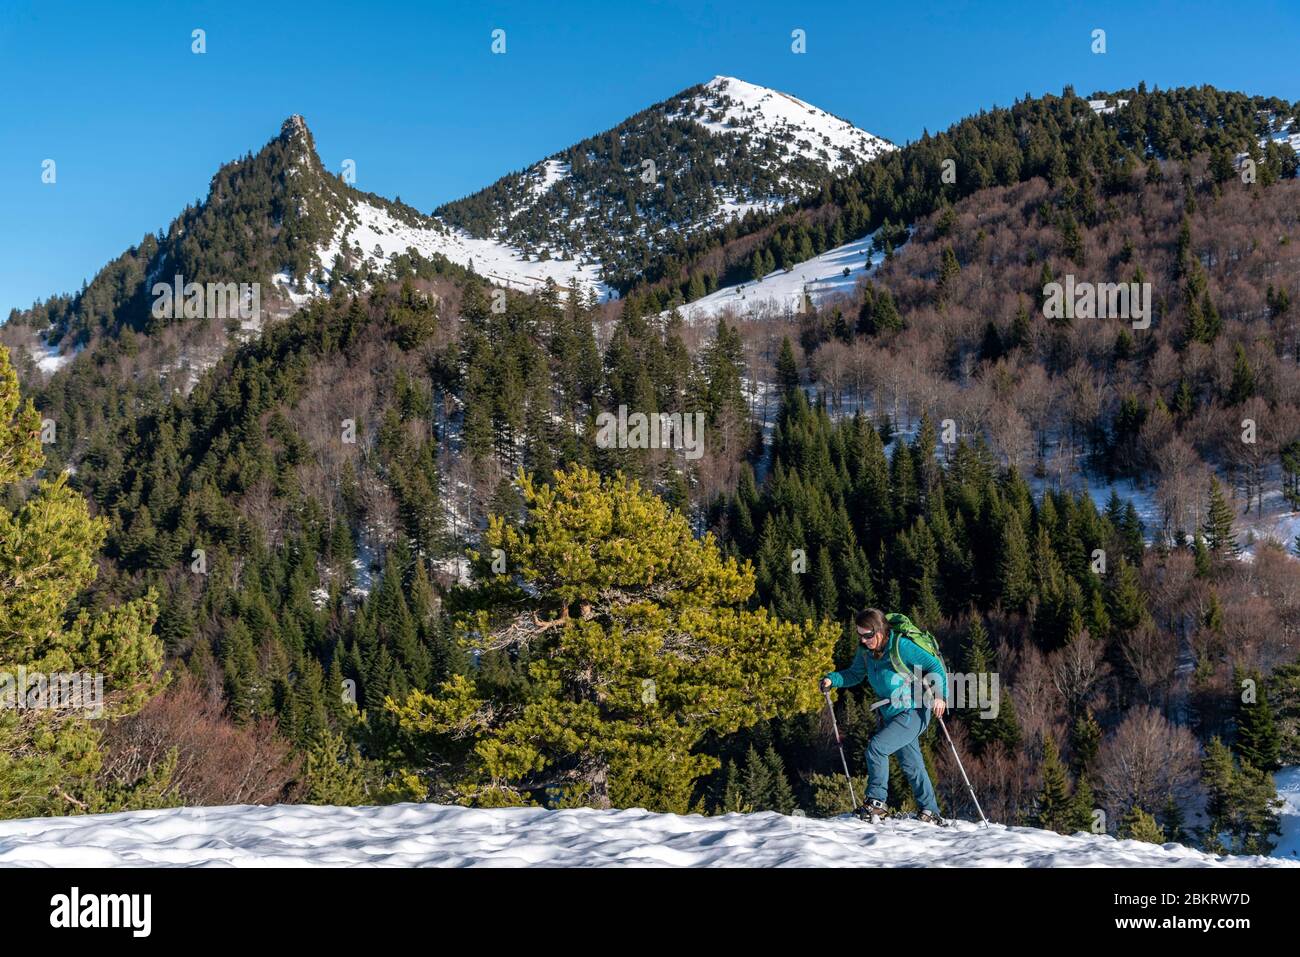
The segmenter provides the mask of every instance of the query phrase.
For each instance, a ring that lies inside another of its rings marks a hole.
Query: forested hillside
[[[130,336],[28,388],[42,415],[58,424],[46,471],[64,467],[109,526],[99,576],[81,603],[93,610],[156,593],[158,633],[177,676],[169,689],[104,733],[102,786],[120,787],[154,770],[165,798],[185,804],[297,799],[345,804],[413,798],[485,804],[632,805],[658,810],[848,810],[815,679],[852,655],[851,612],[871,603],[906,613],[938,636],[949,670],[999,676],[995,718],[960,710],[951,725],[990,817],[1062,830],[1089,829],[1100,807],[1112,833],[1266,853],[1272,824],[1270,771],[1300,759],[1300,568],[1285,542],[1250,541],[1239,517],[1300,505],[1300,348],[1291,301],[1300,287],[1300,206],[1294,152],[1260,142],[1296,105],[1207,89],[1135,91],[1124,108],[1100,117],[1070,91],[991,111],[826,179],[798,210],[687,236],[665,256],[639,262],[645,281],[615,307],[551,284],[533,294],[505,290],[444,260],[395,259],[391,277],[311,302],[225,351],[186,394],[133,374]],[[771,262],[776,269],[878,228],[890,255],[869,282],[786,323],[723,319],[711,330],[687,326],[671,307]],[[597,415],[620,408],[703,414],[705,454],[597,446]],[[1151,322],[1044,315],[1044,287],[1069,275],[1083,282],[1152,284]],[[971,817],[964,786],[930,731],[925,740],[946,812]],[[838,696],[854,774],[874,718],[856,689]],[[92,325],[112,328],[115,302],[108,293]],[[1239,176],[1239,153],[1258,163],[1253,182]],[[459,213],[488,216],[489,195]]]

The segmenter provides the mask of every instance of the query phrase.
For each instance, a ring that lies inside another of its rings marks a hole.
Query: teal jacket
[[[888,645],[879,659],[860,645],[850,668],[826,674],[835,688],[854,687],[865,679],[878,698],[888,699],[889,703],[880,709],[884,718],[888,719],[910,709],[924,707],[923,701],[913,702],[913,679],[919,667],[921,676],[934,676],[932,682],[937,694],[946,700],[948,687],[946,674],[940,661],[910,640],[891,631],[889,641],[897,643],[900,658],[910,670],[911,674],[901,674],[893,669]]]

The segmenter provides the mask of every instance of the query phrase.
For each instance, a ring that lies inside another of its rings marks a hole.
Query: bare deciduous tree
[[[1200,747],[1189,729],[1173,724],[1155,709],[1148,706],[1140,706],[1130,712],[1112,735],[1103,741],[1093,771],[1095,785],[1113,816],[1118,817],[1136,805],[1148,811],[1159,809],[1171,795],[1177,800],[1185,798],[1196,788],[1200,763]]]

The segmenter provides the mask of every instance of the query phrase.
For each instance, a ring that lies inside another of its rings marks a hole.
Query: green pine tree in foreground
[[[794,624],[744,607],[756,587],[752,567],[723,557],[711,536],[695,539],[687,519],[634,481],[579,468],[555,474],[551,486],[520,476],[526,515],[518,526],[493,516],[474,564],[480,576],[476,586],[454,596],[465,644],[481,653],[506,653],[527,670],[527,685],[496,683],[480,670],[456,675],[433,694],[415,691],[402,700],[385,703],[411,741],[409,754],[433,794],[484,805],[619,806],[685,813],[696,804],[695,784],[720,764],[699,748],[707,736],[728,734],[766,719],[814,710],[822,703],[813,676],[828,670],[839,629],[831,622]],[[491,573],[493,550],[505,558],[507,573]]]
[[[162,643],[150,632],[157,612],[152,596],[93,612],[73,605],[96,577],[95,556],[103,544],[109,523],[90,516],[85,500],[62,476],[40,480],[32,493],[17,510],[0,510],[0,682],[0,818],[106,811],[167,804],[164,792],[171,769],[166,765],[146,779],[106,786],[97,779],[102,766],[99,718],[125,715],[139,708],[161,687]],[[33,477],[43,462],[39,416],[30,401],[22,403],[7,349],[0,348],[0,487],[10,487]],[[29,675],[78,675],[91,689],[97,675],[103,678],[102,712],[68,705],[90,703],[41,701],[16,684],[20,667]]]

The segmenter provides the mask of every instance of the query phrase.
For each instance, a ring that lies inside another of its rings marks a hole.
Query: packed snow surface
[[[1067,836],[1037,829],[957,822],[947,830],[908,819],[870,825],[848,817],[824,820],[771,813],[686,816],[631,810],[476,809],[425,804],[403,804],[385,807],[344,808],[294,805],[193,808],[0,822],[0,866],[535,866],[829,866],[852,867],[937,866],[1141,866],[1146,867],[1287,866],[1291,862],[1261,857],[1217,857],[1174,844],[1160,846],[1087,834]]]

